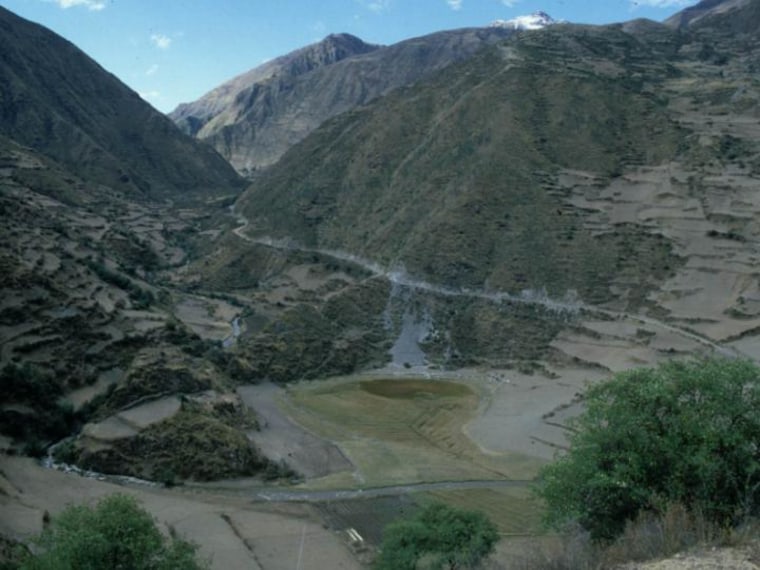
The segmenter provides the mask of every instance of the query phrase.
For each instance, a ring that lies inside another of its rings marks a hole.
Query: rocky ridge
[[[253,70],[212,91],[197,102],[181,106],[169,115],[182,128],[213,146],[241,173],[250,175],[263,167],[273,165],[284,152],[330,118],[365,104],[399,87],[410,84],[456,61],[468,58],[482,47],[500,41],[514,31],[496,27],[447,31],[408,40],[389,46],[372,46],[346,34],[331,35],[319,43],[297,51]]]

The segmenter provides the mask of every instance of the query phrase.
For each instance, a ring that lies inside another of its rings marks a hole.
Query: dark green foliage
[[[29,551],[27,546],[7,536],[0,535],[0,570],[18,570],[19,566],[29,556]]]
[[[585,395],[586,410],[575,422],[570,452],[543,469],[538,494],[546,500],[548,522],[557,526],[576,520],[597,539],[610,539],[622,533],[626,523],[644,511],[660,512],[673,503],[680,503],[716,523],[728,525],[747,515],[756,515],[760,508],[760,369],[747,361],[711,359],[691,362],[672,362],[655,369],[641,369],[618,374],[613,380],[591,387]]]
[[[104,281],[127,292],[133,302],[134,307],[138,309],[143,309],[153,304],[155,298],[152,292],[139,286],[128,277],[118,272],[109,269],[105,264],[98,262],[88,261],[87,266],[100,278]]]
[[[386,358],[386,332],[383,327],[382,314],[387,301],[390,284],[381,280],[373,280],[350,288],[332,297],[319,309],[310,305],[300,304],[286,310],[278,320],[269,324],[257,335],[244,341],[243,352],[250,366],[246,381],[253,379],[268,379],[275,382],[286,382],[304,378],[308,379],[350,373],[365,366],[383,363]]]
[[[69,439],[54,448],[53,455],[56,461],[71,464],[75,463],[77,459],[77,454],[74,439]]]
[[[103,499],[93,508],[82,506],[71,506],[58,516],[37,540],[39,551],[36,556],[28,556],[21,566],[21,570],[98,570],[106,568],[132,570],[189,570],[207,568],[206,564],[196,559],[196,546],[183,540],[174,538],[165,541],[149,514],[139,506],[133,497],[122,495],[112,495]]]
[[[28,442],[24,450],[31,455],[41,455],[46,442],[61,438],[70,433],[79,419],[71,406],[60,402],[63,392],[60,384],[49,371],[28,363],[17,365],[12,363],[5,366],[0,372],[0,388],[3,392],[4,401],[17,406],[6,406],[0,413],[0,431],[13,437]]]
[[[160,268],[162,264],[161,259],[146,240],[127,229],[121,228],[114,231],[109,231],[101,240],[101,244],[114,258],[118,260],[122,269],[130,275],[135,275],[137,267],[147,271],[154,271]],[[166,241],[171,241],[173,236],[169,235]]]
[[[241,427],[246,425],[245,418],[241,418],[234,427],[220,419],[189,406],[168,419],[151,426],[134,437],[115,441],[110,448],[92,452],[84,451],[79,455],[77,464],[85,468],[108,474],[124,474],[174,485],[180,480],[190,479],[202,481],[253,475],[271,469],[266,458],[262,457],[250,443]]]
[[[171,394],[190,394],[210,389],[214,386],[210,375],[204,374],[199,361],[195,359],[182,361],[175,357],[175,362],[158,361],[139,366],[130,371],[125,380],[106,393],[105,397],[99,403],[98,413],[101,417],[108,412],[118,410],[139,400]]]
[[[263,471],[262,476],[265,480],[270,481],[281,479],[287,479],[293,481],[299,479],[299,474],[290,467],[284,459],[279,461],[266,460],[266,466]]]
[[[165,339],[170,343],[179,346],[183,351],[192,356],[199,356],[203,354],[207,348],[203,340],[198,335],[183,324],[175,320],[171,320],[167,322],[165,329]]]
[[[437,569],[458,569],[475,568],[481,560],[492,552],[499,536],[495,525],[483,513],[456,509],[443,504],[435,503],[424,508],[411,518],[392,523],[385,528],[381,551],[375,563],[376,570],[414,570],[421,567],[432,570]]]
[[[54,400],[62,395],[62,388],[54,379],[51,374],[27,362],[21,365],[11,364],[6,365],[0,372],[0,382],[6,401],[17,401],[28,402]]]

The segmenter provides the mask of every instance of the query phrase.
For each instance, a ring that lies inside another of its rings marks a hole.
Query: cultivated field
[[[496,479],[521,479],[532,478],[541,462],[524,454],[504,452],[487,453],[465,434],[464,426],[476,416],[483,393],[477,382],[461,383],[443,379],[405,378],[370,378],[358,380],[349,378],[316,383],[303,383],[289,390],[283,401],[284,408],[295,420],[315,433],[336,443],[355,467],[354,479],[361,485],[376,486],[421,482]],[[314,483],[329,484],[328,480]]]

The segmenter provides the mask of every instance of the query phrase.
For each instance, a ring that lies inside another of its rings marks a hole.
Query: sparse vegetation
[[[88,261],[88,267],[104,281],[127,292],[133,303],[134,308],[139,309],[143,309],[148,307],[155,302],[155,297],[151,291],[136,284],[133,280],[118,272],[108,268],[105,263],[97,261]]]
[[[309,379],[350,373],[371,363],[381,365],[387,360],[386,331],[383,327],[381,315],[387,300],[388,284],[378,281],[351,288],[346,292],[336,295],[319,308],[303,303],[285,310],[277,321],[268,325],[258,334],[243,342],[241,353],[247,358],[250,367],[250,377],[283,383],[305,378]]]
[[[509,570],[605,570],[611,568],[629,568],[628,564],[677,556],[683,559],[690,550],[698,557],[706,552],[714,553],[718,548],[729,547],[738,549],[737,558],[746,558],[738,552],[745,551],[749,560],[760,560],[760,543],[757,538],[760,525],[756,519],[746,521],[734,529],[724,527],[707,520],[700,514],[689,510],[678,504],[672,504],[662,513],[643,512],[634,520],[627,523],[622,534],[612,541],[601,543],[592,539],[589,532],[577,527],[570,528],[563,535],[533,539],[510,553]]]
[[[315,489],[447,481],[421,496],[445,501],[389,528],[377,568],[467,568],[489,553],[497,536],[485,517],[449,507],[477,508],[505,534],[537,532],[541,501],[529,495],[529,482],[552,449],[564,446],[562,430],[581,405],[577,390],[584,377],[702,349],[714,342],[746,351],[758,334],[756,225],[760,218],[758,122],[758,2],[730,2],[723,17],[736,19],[721,32],[678,30],[643,20],[605,27],[566,25],[514,36],[419,82],[337,116],[289,151],[280,163],[258,172],[240,201],[236,175],[214,154],[172,135],[172,127],[86,61],[77,63],[73,47],[38,57],[57,42],[40,29],[25,48],[24,25],[0,8],[0,35],[14,32],[0,75],[10,78],[0,140],[0,335],[2,339],[0,429],[7,452],[43,456],[50,444],[92,420],[81,436],[57,447],[55,458],[112,474],[133,475],[173,486],[185,481],[256,475],[263,480],[297,477],[287,463],[264,458],[247,436],[259,424],[233,391],[234,382],[293,381],[346,374],[387,363],[390,346],[402,377],[417,373],[419,362],[430,362],[430,378],[344,378],[292,386],[271,399],[326,446],[277,441],[282,424],[262,414],[261,445],[307,472]],[[525,569],[593,569],[670,554],[700,544],[731,544],[758,527],[758,371],[746,362],[709,361],[627,373],[588,392],[571,451],[541,473],[549,521],[567,533],[539,538],[557,550],[526,561]],[[26,568],[59,568],[76,553],[75,567],[99,564],[121,546],[168,548],[178,566],[193,568],[192,548],[161,540],[129,501],[114,501],[102,517],[97,509],[72,508],[52,522],[24,563]],[[37,482],[72,480],[54,472],[25,481],[11,471],[0,474],[3,504],[39,510]],[[132,542],[92,531],[103,520],[138,521],[148,537]],[[260,545],[245,542],[251,519],[213,512],[214,521],[264,560]],[[253,244],[228,230],[237,222],[227,209],[249,216],[248,234],[284,238],[273,247]],[[366,256],[400,278],[390,280],[328,250]],[[366,556],[387,519],[375,518],[354,546]],[[515,479],[503,487],[445,489],[449,482],[501,479]],[[444,53],[415,40],[416,61]],[[298,81],[285,88],[277,75],[278,95],[299,98]],[[204,489],[201,485],[165,510],[173,514]],[[456,382],[444,381],[446,367],[469,367]],[[405,335],[404,315],[418,317],[419,331]],[[369,73],[359,94],[369,96],[379,75]],[[569,299],[570,311],[534,301]],[[201,319],[179,310],[192,297]],[[150,567],[173,568],[156,553]],[[172,493],[146,491],[169,505]],[[66,521],[85,521],[87,529],[70,530]],[[231,315],[236,315],[235,338],[228,338]],[[110,568],[131,562],[107,559]]]

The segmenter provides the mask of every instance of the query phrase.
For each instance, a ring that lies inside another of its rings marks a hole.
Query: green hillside
[[[451,286],[488,287],[511,291],[546,288],[553,295],[576,289],[585,300],[599,302],[609,297],[609,285],[625,273],[625,281],[636,287],[666,274],[675,262],[665,241],[624,225],[601,235],[584,228],[584,212],[567,207],[564,192],[554,183],[559,168],[589,171],[609,179],[619,175],[628,165],[657,164],[675,154],[680,130],[669,118],[665,101],[653,92],[656,84],[675,72],[667,63],[664,52],[672,46],[647,43],[617,27],[601,28],[558,26],[540,32],[525,34],[441,72],[432,79],[333,120],[291,151],[241,197],[242,209],[252,222],[251,235],[290,237],[307,246],[342,249],[371,258],[387,266],[403,265],[409,273]]]

